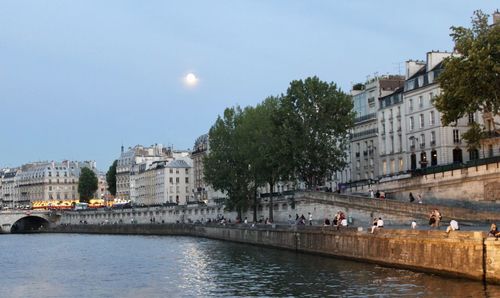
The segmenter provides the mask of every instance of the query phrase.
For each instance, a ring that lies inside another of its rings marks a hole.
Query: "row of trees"
[[[271,190],[270,198],[272,207],[272,191],[277,182],[303,180],[310,189],[324,183],[325,178],[346,165],[345,154],[349,141],[348,131],[352,128],[354,119],[353,106],[350,96],[340,90],[336,84],[322,81],[315,76],[303,80],[292,81],[285,94],[269,97],[255,107],[232,107],[225,110],[223,116],[219,116],[209,132],[210,153],[204,160],[204,174],[206,182],[227,195],[226,208],[237,211],[239,216],[252,205],[254,209],[254,220],[257,220],[257,189],[262,186],[269,185]],[[273,220],[273,208],[269,208],[269,219]]]

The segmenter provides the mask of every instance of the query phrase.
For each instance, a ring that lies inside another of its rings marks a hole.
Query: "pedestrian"
[[[438,227],[440,226],[440,221],[442,220],[442,216],[438,209],[437,208],[434,210],[435,216],[435,226]]]
[[[376,199],[377,198],[380,198],[380,193],[378,189],[375,194]]]
[[[384,223],[381,217],[379,217],[376,222],[376,225],[373,225],[372,228],[371,233],[374,233],[374,230],[377,229],[383,228],[384,224]]]
[[[244,222],[245,225],[248,224],[248,220],[247,217],[245,217]]]
[[[455,220],[451,220],[449,225],[446,230],[446,233],[449,233],[451,231],[461,230],[459,228],[458,222]]]
[[[418,193],[417,196],[418,203],[421,204],[423,203],[422,198],[422,194],[420,193]]]
[[[312,215],[309,211],[308,214],[309,225],[312,226]]]
[[[414,196],[413,195],[411,191],[409,194],[409,200],[410,202],[414,202],[415,200]]]
[[[492,223],[490,227],[489,234],[488,232],[488,237],[494,237],[499,238],[500,236],[500,232],[499,232],[496,224],[494,223]]]
[[[414,221],[411,222],[411,227],[412,229],[416,229],[417,225],[418,224]]]
[[[369,191],[369,195],[372,200],[374,198],[374,194],[373,189],[370,188]]]

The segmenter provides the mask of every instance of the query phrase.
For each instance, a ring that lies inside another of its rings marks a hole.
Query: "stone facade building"
[[[356,115],[354,128],[351,135],[351,145],[350,149],[351,163],[351,179],[354,181],[375,179],[380,176],[379,162],[378,164],[380,148],[378,135],[380,135],[379,121],[377,116],[379,108],[379,98],[393,92],[398,88],[403,85],[404,78],[400,76],[380,76],[372,79],[363,85],[358,84],[356,89],[350,91],[353,97],[354,109]],[[382,123],[382,129],[384,129],[384,123]]]
[[[192,172],[192,166],[186,160],[170,158],[162,161],[145,162],[135,165],[131,173],[130,180],[133,187],[130,189],[132,202],[137,205],[148,205],[146,206],[165,204],[175,204],[184,205],[191,201],[193,185]]]

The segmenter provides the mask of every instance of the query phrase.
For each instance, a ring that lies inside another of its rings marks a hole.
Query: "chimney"
[[[438,64],[445,58],[451,56],[451,53],[446,52],[432,51],[427,53],[426,70],[428,71],[432,69]]]
[[[410,60],[408,61],[406,61],[406,79],[410,78],[412,76],[425,65],[424,62],[420,61],[416,61]]]
[[[493,14],[493,24],[495,25],[500,24],[500,11],[498,10],[496,10]]]

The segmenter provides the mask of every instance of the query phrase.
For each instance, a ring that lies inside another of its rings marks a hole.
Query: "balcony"
[[[416,145],[415,147],[415,145],[410,145],[410,150],[415,150]]]
[[[454,144],[461,144],[461,140],[457,139],[455,139],[453,140]]]
[[[369,129],[361,132],[355,133],[352,134],[351,139],[360,139],[369,137],[374,136],[378,133],[378,129],[376,128],[372,128],[374,129]]]
[[[355,118],[354,122],[357,123],[358,123],[374,119],[376,119],[376,113],[372,113],[370,114],[369,114]]]

